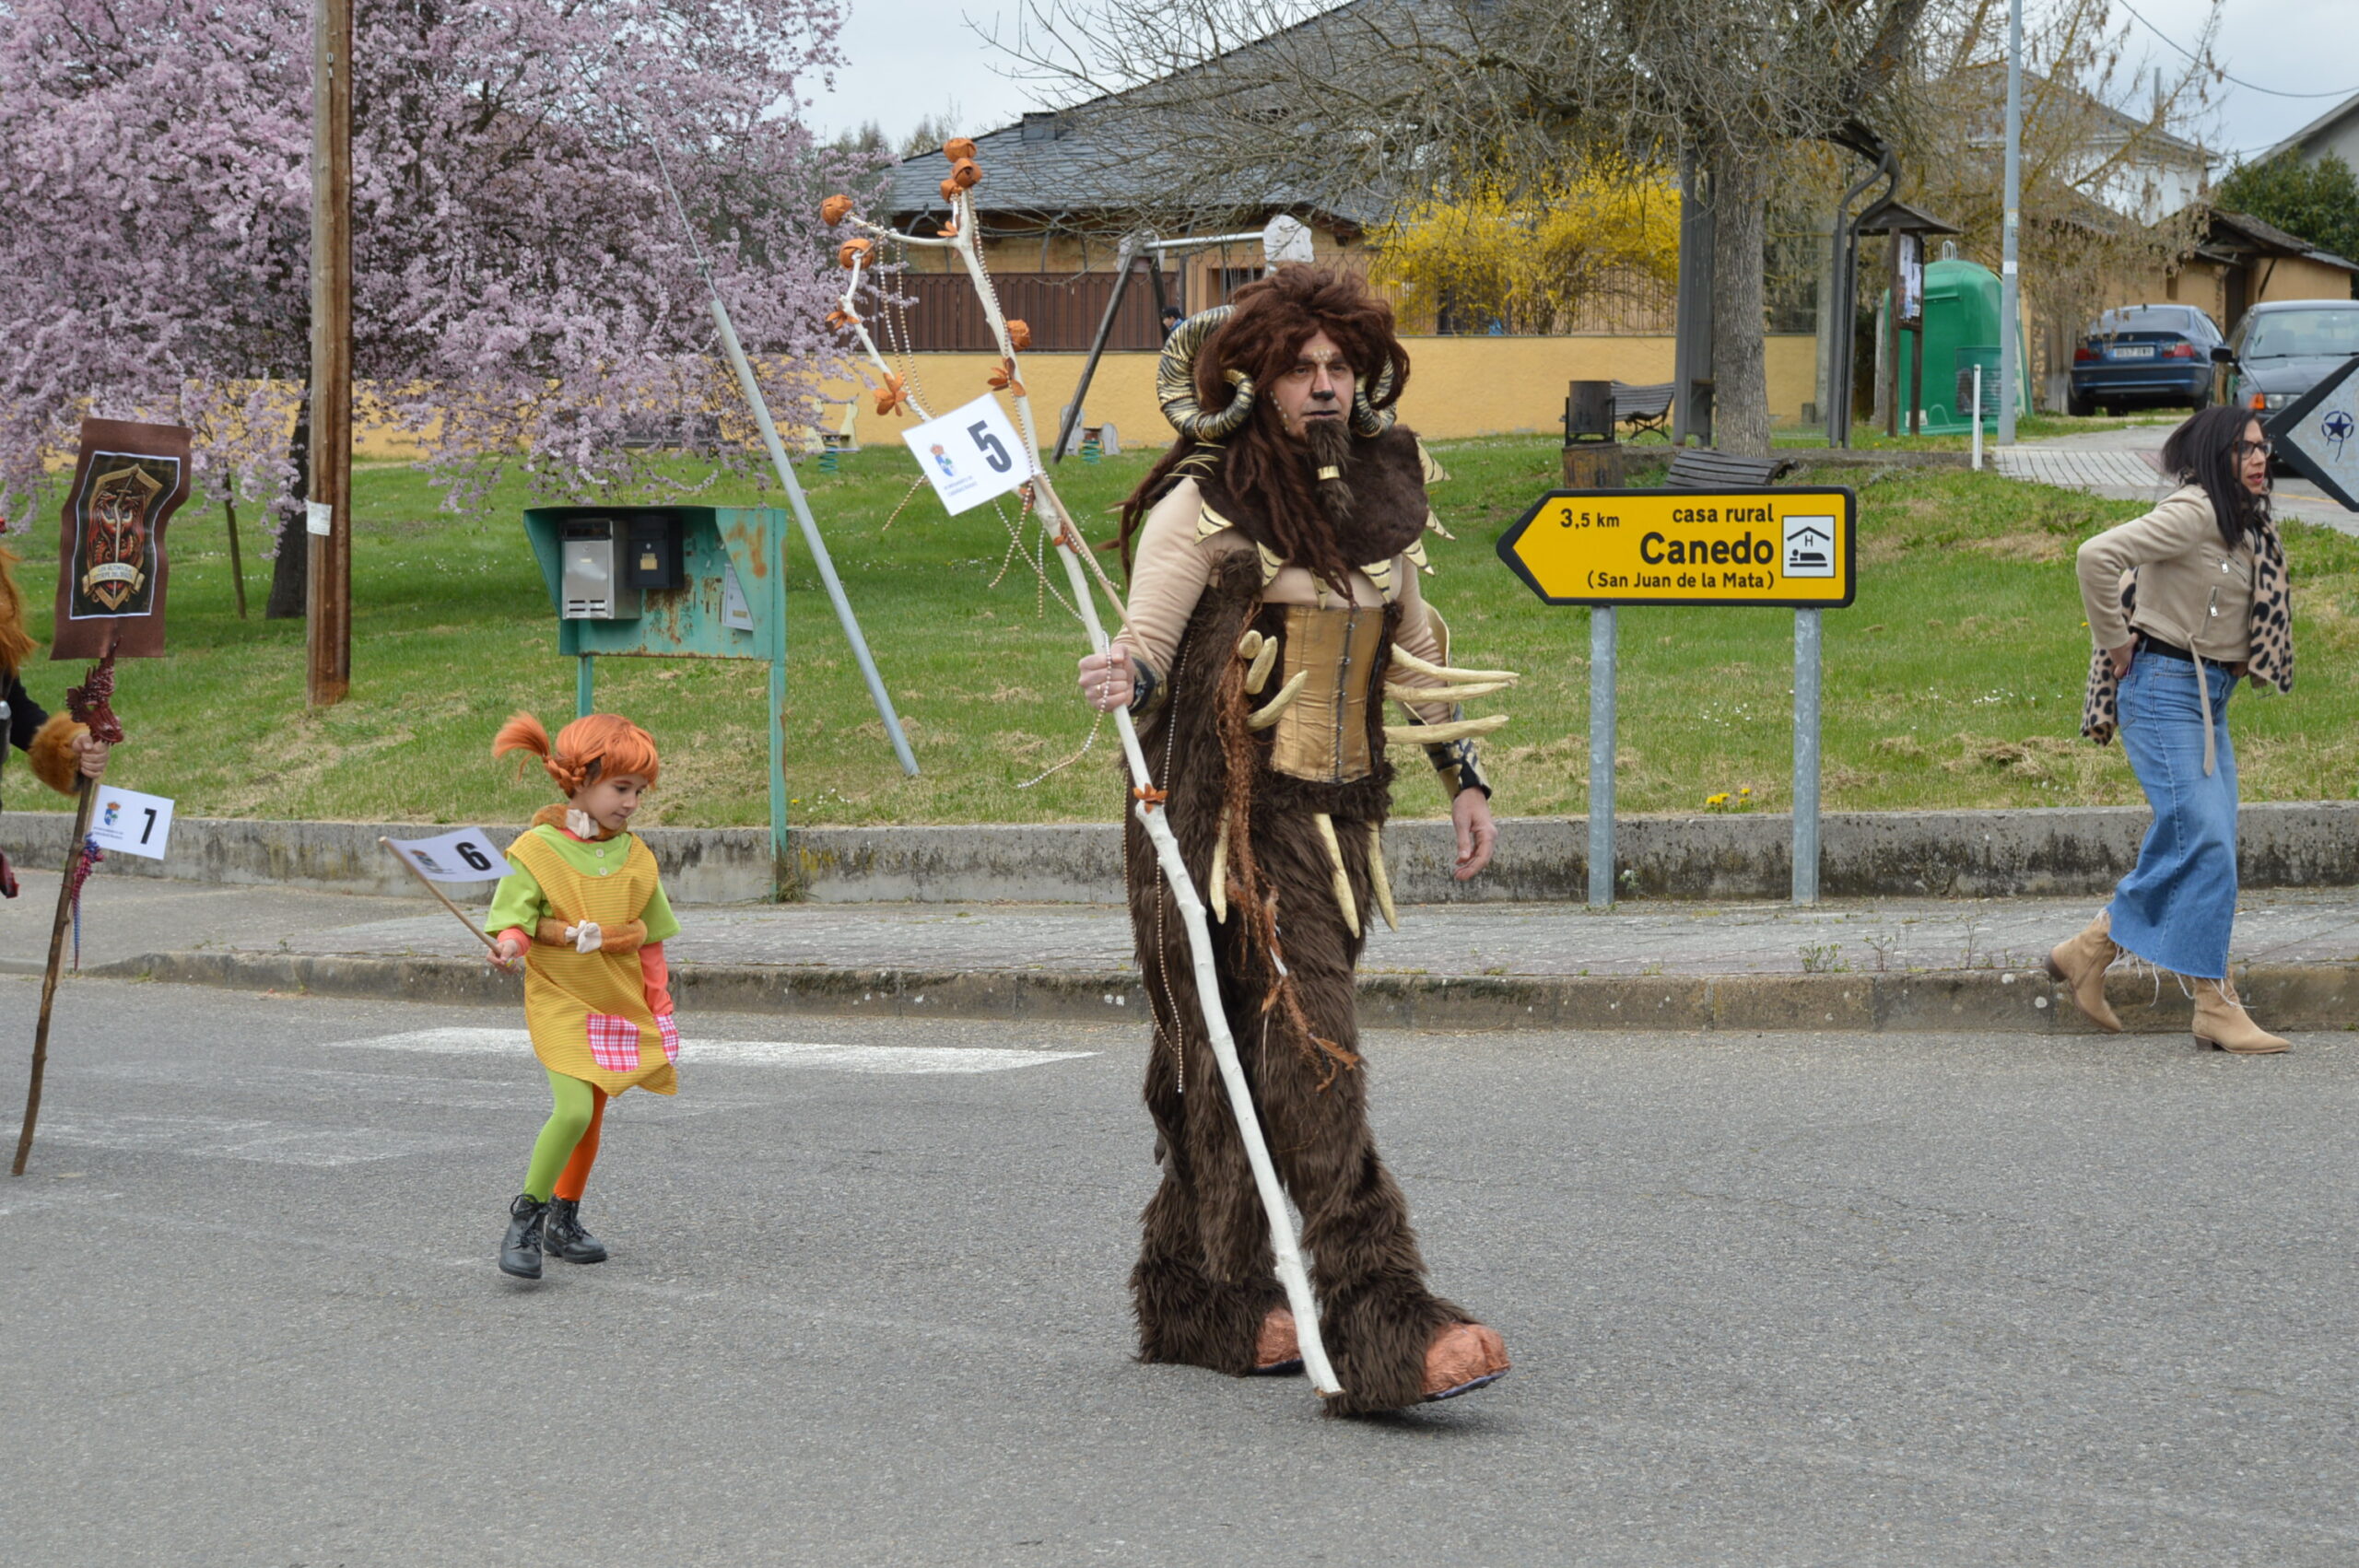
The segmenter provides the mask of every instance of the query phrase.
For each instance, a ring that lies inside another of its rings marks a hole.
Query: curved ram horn
[[[1241,427],[1252,410],[1256,390],[1250,377],[1233,369],[1225,377],[1235,391],[1230,402],[1220,410],[1205,411],[1197,397],[1194,382],[1194,366],[1197,354],[1234,310],[1222,304],[1182,321],[1165,343],[1158,360],[1156,381],[1157,402],[1166,417],[1179,433],[1200,440],[1220,440]]]

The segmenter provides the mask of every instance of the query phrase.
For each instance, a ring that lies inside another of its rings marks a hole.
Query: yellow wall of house
[[[2257,263],[2253,270],[2259,286],[2256,302],[2294,299],[2351,299],[2353,274],[2305,258],[2279,258],[2272,266],[2266,261]]]
[[[1402,404],[1402,419],[1427,438],[1445,439],[1560,430],[1567,383],[1576,379],[1660,384],[1672,377],[1673,340],[1668,336],[1450,336],[1405,339],[1413,362],[1412,380]],[[1130,445],[1161,446],[1169,435],[1153,396],[1156,356],[1142,352],[1107,355],[1094,378],[1086,411],[1092,424],[1112,423]],[[1772,419],[1782,426],[1799,423],[1803,404],[1814,397],[1815,340],[1808,334],[1778,334],[1766,341]],[[997,360],[980,354],[917,355],[917,376],[938,414],[982,395]],[[1052,439],[1057,413],[1071,397],[1086,356],[1079,353],[1033,353],[1022,362],[1043,446]],[[910,422],[900,415],[880,419],[861,382],[843,378],[822,388],[832,403],[827,427],[839,429],[846,403],[857,410],[854,435],[863,445],[888,441]],[[366,417],[365,405],[356,417],[356,457],[370,461],[413,460],[421,455],[416,441]]]
[[[1663,383],[1672,377],[1673,340],[1663,337],[1555,337],[1451,336],[1406,339],[1414,367],[1401,417],[1423,435],[1438,439],[1559,430],[1569,380],[1614,380],[1637,383]],[[1169,435],[1154,399],[1155,356],[1142,352],[1107,355],[1093,380],[1086,408],[1089,424],[1112,423],[1127,445],[1161,446]],[[1774,420],[1780,424],[1799,423],[1803,404],[1814,398],[1816,340],[1808,334],[1778,334],[1766,340],[1769,399]],[[918,355],[918,375],[938,413],[981,395],[997,361],[977,355]],[[1086,355],[1035,353],[1023,358],[1024,371],[1044,446],[1051,439],[1058,411],[1070,400]],[[863,445],[891,439],[908,420],[875,416],[872,399],[862,398],[854,433]],[[854,395],[854,383],[841,380],[826,389],[839,402]]]
[[[2227,269],[2220,263],[2195,258],[2172,278],[2159,274],[2130,279],[2116,289],[2108,303],[2118,306],[2174,301],[2201,307],[2224,330],[2235,325],[2227,320]],[[2252,262],[2248,273],[2256,290],[2247,303],[2312,299],[2345,299],[2353,298],[2353,275],[2339,268],[2300,257],[2283,257]]]

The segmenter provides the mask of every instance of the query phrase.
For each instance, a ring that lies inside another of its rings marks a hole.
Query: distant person
[[[1160,315],[1161,338],[1167,342],[1184,319],[1182,311],[1176,306],[1166,305],[1162,310]]]
[[[2182,486],[2148,514],[2102,532],[2080,546],[2076,565],[2086,619],[2095,645],[2082,731],[2102,745],[2118,730],[2132,769],[2155,813],[2135,865],[2090,927],[2051,952],[2048,972],[2068,984],[2081,1011],[2108,1032],[2122,1028],[2103,993],[2106,972],[2123,955],[2191,983],[2197,1042],[2240,1055],[2283,1052],[2288,1042],[2259,1028],[2242,1007],[2226,967],[2238,889],[2236,760],[2224,714],[2239,676],[2290,692],[2294,665],[2287,565],[2270,506],[2270,445],[2258,420],[2244,409],[2217,407],[2197,413],[2168,437],[2162,464]]]

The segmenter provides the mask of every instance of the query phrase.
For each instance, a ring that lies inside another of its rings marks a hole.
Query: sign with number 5
[[[89,833],[103,851],[164,860],[175,803],[169,798],[103,785],[99,788],[93,804]]]
[[[901,433],[946,510],[955,515],[1017,488],[1032,476],[1034,464],[1027,461],[1020,437],[995,398],[987,394],[958,409]]]

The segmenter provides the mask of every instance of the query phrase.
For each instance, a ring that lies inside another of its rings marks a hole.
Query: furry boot
[[[499,1255],[499,1266],[502,1272],[520,1279],[537,1280],[543,1276],[542,1234],[549,1205],[526,1194],[519,1194],[511,1202],[510,1222]]]
[[[2266,1032],[2251,1020],[2237,997],[2232,981],[2197,978],[2195,984],[2193,1031],[2197,1043],[2234,1054],[2271,1054],[2284,1052],[2290,1047],[2287,1040]]]
[[[1284,1293],[1266,1262],[1253,1280],[1240,1283],[1216,1280],[1203,1266],[1196,1232],[1195,1195],[1169,1170],[1143,1216],[1143,1246],[1130,1279],[1142,1362],[1201,1366],[1238,1377],[1262,1370],[1260,1351],[1269,1318]]]
[[[2053,949],[2047,962],[2048,974],[2065,984],[2077,1008],[2100,1027],[2111,1033],[2121,1033],[2123,1024],[2105,997],[2105,973],[2121,951],[2109,938],[2109,913],[2103,910],[2083,931]]]

